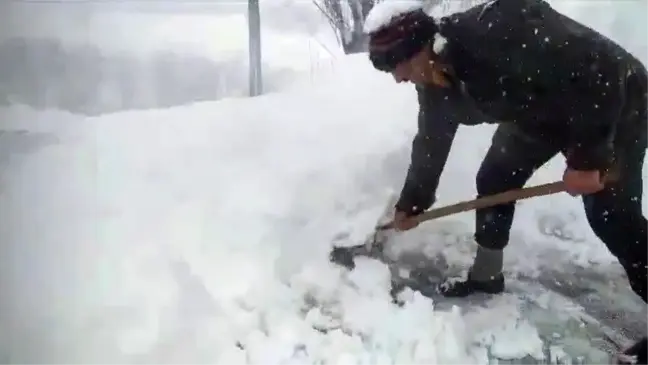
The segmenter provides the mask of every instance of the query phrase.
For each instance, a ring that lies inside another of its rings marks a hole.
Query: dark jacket
[[[542,0],[495,0],[449,16],[441,20],[440,32],[448,41],[442,57],[454,68],[456,89],[450,92],[453,98],[469,97],[481,112],[500,123],[514,123],[527,134],[561,142],[567,153],[567,166],[579,170],[605,170],[612,161],[614,141],[619,124],[623,122],[628,107],[626,91],[628,76],[639,74],[645,85],[646,69],[638,60],[614,42],[593,30],[557,12]],[[485,121],[466,118],[454,107],[455,102],[432,103],[431,93],[439,93],[433,86],[417,87],[419,99],[419,130],[414,139],[410,166],[397,208],[416,215],[433,205],[438,182],[459,124],[477,124]]]

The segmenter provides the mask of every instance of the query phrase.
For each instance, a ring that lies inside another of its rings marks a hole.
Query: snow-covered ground
[[[0,303],[0,358],[2,362],[165,363],[489,363],[488,357],[513,358],[544,355],[540,326],[524,309],[528,299],[510,293],[472,307],[448,307],[412,292],[403,293],[404,306],[393,305],[389,293],[389,272],[383,264],[367,259],[357,261],[358,267],[349,273],[327,262],[333,237],[347,231],[351,240],[363,240],[391,197],[398,192],[409,157],[410,140],[415,130],[416,100],[412,86],[394,84],[389,76],[373,71],[365,56],[339,58],[326,78],[298,85],[289,90],[252,99],[232,99],[147,111],[128,111],[90,118],[57,111],[37,111],[21,105],[0,109],[0,281],[4,298]],[[507,249],[506,266],[512,276],[542,279],[546,271],[576,268],[617,278],[620,269],[585,223],[580,201],[563,194],[519,203],[512,242]],[[474,175],[489,144],[493,126],[461,128],[440,185],[438,206],[474,197]],[[430,258],[442,253],[455,268],[469,263],[472,246],[464,239],[472,230],[472,212],[437,220],[391,241],[403,250],[424,251]],[[527,286],[526,294],[553,316],[575,316],[583,310],[552,291]],[[559,179],[565,164],[557,157],[530,180],[529,185]],[[562,241],[545,233],[552,226],[572,239]],[[612,290],[611,284],[602,282],[599,291]]]

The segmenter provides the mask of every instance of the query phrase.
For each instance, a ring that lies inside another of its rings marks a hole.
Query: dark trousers
[[[643,300],[647,302],[648,262],[648,223],[642,213],[641,204],[643,188],[642,170],[646,146],[646,136],[638,136],[634,143],[617,144],[623,158],[616,166],[619,178],[616,182],[607,185],[603,191],[581,197],[588,221],[593,231],[619,261],[626,271],[632,288]],[[494,135],[492,143],[480,167],[476,180],[478,195],[483,196],[523,187],[535,170],[561,152],[561,148],[546,141],[535,140],[512,125],[503,124],[499,126]],[[508,244],[509,234],[513,219],[515,204],[506,204],[490,208],[477,210],[475,239],[478,244],[487,248],[502,249]]]

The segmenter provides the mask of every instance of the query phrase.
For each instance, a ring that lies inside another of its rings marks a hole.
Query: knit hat
[[[438,30],[435,20],[420,9],[419,9],[399,15],[393,19],[386,25],[369,34],[369,57],[374,67],[379,70],[389,72],[396,68],[397,65],[411,58],[422,50],[434,37]]]

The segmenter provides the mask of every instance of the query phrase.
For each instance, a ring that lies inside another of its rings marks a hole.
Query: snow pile
[[[1,324],[12,331],[13,341],[3,349],[21,361],[128,362],[336,362],[486,363],[481,337],[493,326],[508,326],[516,338],[538,339],[513,316],[479,328],[456,311],[434,311],[434,303],[416,293],[403,293],[404,307],[390,303],[387,267],[372,260],[359,260],[357,270],[349,274],[328,263],[327,256],[333,237],[341,231],[358,238],[369,232],[387,200],[398,191],[407,165],[416,116],[414,89],[393,84],[389,78],[374,72],[365,57],[355,57],[330,82],[310,91],[302,90],[290,95],[268,95],[249,100],[228,100],[160,111],[131,112],[87,119],[49,112],[40,114],[21,107],[2,111],[4,130],[30,129],[32,134],[51,135],[51,143],[14,157],[3,173],[0,231],[3,235],[2,278],[9,280],[14,294]],[[489,135],[478,127],[460,138],[462,164],[450,164],[440,195],[441,204],[471,195],[471,179]],[[516,351],[535,352],[535,345],[521,346]],[[353,94],[345,98],[339,90]],[[27,339],[38,338],[38,346]],[[473,163],[464,156],[475,155]],[[371,92],[390,89],[389,93]]]

